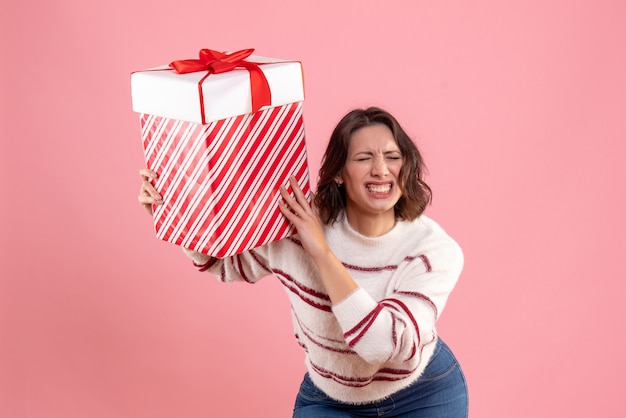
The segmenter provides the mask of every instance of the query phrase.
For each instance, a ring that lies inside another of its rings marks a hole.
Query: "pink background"
[[[355,106],[378,105],[393,111],[422,148],[429,166],[435,204],[426,212],[440,222],[464,247],[467,267],[441,321],[440,332],[461,360],[470,386],[470,417],[623,417],[623,393],[626,386],[625,285],[626,213],[624,156],[626,149],[626,3],[620,0],[402,1],[337,0],[297,1],[100,1],[6,2],[0,17],[2,41],[0,175],[2,179],[0,255],[0,416],[13,418],[196,417],[288,417],[304,369],[300,349],[292,338],[287,299],[274,279],[255,285],[222,285],[210,276],[197,273],[177,248],[154,238],[150,219],[136,201],[139,184],[137,170],[143,166],[138,117],[131,111],[129,72],[197,54],[199,48],[234,49],[254,47],[259,55],[302,60],[306,75],[305,119],[311,170],[316,173],[329,133],[340,116]]]

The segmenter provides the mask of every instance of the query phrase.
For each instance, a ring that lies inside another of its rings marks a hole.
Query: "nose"
[[[377,177],[385,177],[389,172],[387,165],[387,164],[384,158],[375,158],[373,162],[372,171],[371,169],[372,176]]]

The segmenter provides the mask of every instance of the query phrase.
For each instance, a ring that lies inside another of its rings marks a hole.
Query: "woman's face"
[[[382,216],[387,220],[395,221],[394,205],[398,202],[402,194],[399,177],[403,161],[402,155],[390,129],[384,124],[374,124],[362,128],[352,133],[346,163],[337,179],[344,184],[347,200],[347,214],[350,221],[365,217],[370,218]]]

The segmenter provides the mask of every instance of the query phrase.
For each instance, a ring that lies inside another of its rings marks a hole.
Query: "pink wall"
[[[149,218],[135,201],[139,186],[137,171],[143,164],[137,115],[131,111],[129,72],[197,54],[199,48],[234,49],[255,47],[258,54],[302,60],[306,73],[305,118],[312,170],[316,172],[329,132],[342,114],[354,106],[379,105],[394,112],[425,150],[435,202],[428,211],[464,246],[467,267],[442,319],[440,330],[462,362],[470,385],[471,417],[622,417],[626,369],[624,282],[626,148],[626,3],[620,0],[568,1],[343,1],[109,1],[58,0],[47,2],[12,2],[1,11],[2,66],[0,175],[2,179],[0,255],[0,416],[16,418],[131,418],[288,416],[304,369],[299,348],[292,339],[286,299],[276,281],[269,280],[256,286],[224,285],[195,271],[177,248],[154,239]]]

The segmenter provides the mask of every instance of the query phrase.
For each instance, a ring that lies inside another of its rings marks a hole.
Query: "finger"
[[[163,199],[161,195],[160,194],[149,181],[144,180],[142,184],[142,189],[144,193],[151,196],[155,199],[157,200],[161,200]]]
[[[141,205],[146,205],[157,204],[158,201],[153,198],[153,197],[146,195],[139,195],[138,198],[139,203],[143,204]]]
[[[288,192],[284,186],[280,186],[280,191],[284,201],[279,203],[283,205],[283,207],[297,218],[299,219],[304,217],[307,213],[305,208],[303,208],[295,198]]]
[[[314,214],[317,216],[319,216],[319,209],[316,203],[315,202],[316,194],[312,192],[310,192],[310,197],[311,205],[310,205]]]
[[[149,196],[143,195],[139,195],[138,198],[139,203],[151,214],[153,214],[153,212],[152,205],[157,202],[152,201],[154,200]]]
[[[163,198],[159,193],[155,191],[152,193],[146,188],[142,186],[138,198],[143,205],[147,203],[152,204],[163,204],[164,202]]]
[[[297,202],[294,198],[287,190],[285,186],[280,186],[279,189],[282,199],[283,197],[283,202],[278,202],[282,204],[286,204],[286,206],[292,210],[297,206],[298,206]]]
[[[278,203],[279,209],[285,218],[290,222],[295,225],[299,222],[300,219],[297,214],[293,212],[289,206],[285,203],[284,202],[280,202]]]
[[[300,206],[302,206],[305,210],[309,210],[310,209],[310,205],[299,185],[297,181],[294,176],[290,176],[290,183],[294,193],[296,199]]]
[[[158,177],[157,173],[152,170],[148,168],[143,168],[139,170],[140,177],[144,180],[154,179],[158,178]]]
[[[139,174],[143,181],[142,184],[140,193],[146,192],[157,200],[161,200],[162,198],[156,190],[152,184],[150,180],[158,178],[157,173],[152,170],[148,168],[143,168],[139,170]]]
[[[153,205],[160,205],[164,203],[161,197],[156,198],[152,196],[142,187],[138,196],[138,200],[141,205],[151,214],[153,214]]]

